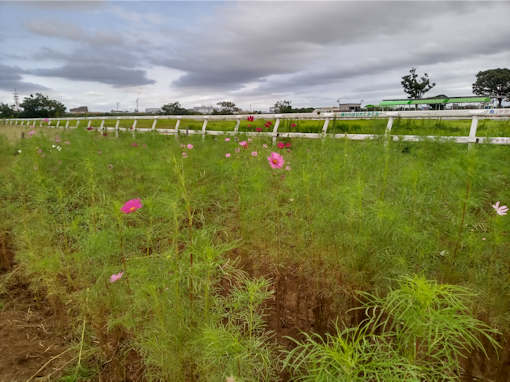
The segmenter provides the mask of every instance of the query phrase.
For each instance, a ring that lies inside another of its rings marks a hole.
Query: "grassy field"
[[[125,373],[134,358],[142,371],[141,380],[154,381],[432,381],[485,379],[504,382],[510,372],[510,215],[498,214],[493,204],[510,205],[510,148],[487,145],[468,146],[448,143],[356,142],[345,140],[285,140],[291,147],[280,149],[270,146],[270,139],[255,138],[244,147],[233,136],[229,142],[223,137],[166,137],[150,134],[122,134],[118,139],[83,129],[55,132],[37,128],[35,134],[22,140],[0,136],[0,244],[4,273],[0,282],[0,296],[8,292],[12,273],[22,274],[33,289],[48,295],[51,307],[62,313],[75,336],[70,350],[80,356],[61,373],[65,381],[98,380],[107,372],[115,380],[136,380]],[[445,135],[468,135],[469,123],[442,122],[439,127],[430,121],[396,121],[395,134],[431,134],[439,128]],[[383,132],[387,121],[334,122],[329,132]],[[510,125],[481,121],[480,134],[509,135]],[[281,129],[320,132],[322,121],[282,124]],[[276,151],[286,163],[273,169],[267,158]],[[125,202],[137,199],[142,203],[124,211]],[[5,248],[15,248],[14,266]]]
[[[401,135],[413,134],[418,135],[463,136],[469,135],[471,120],[426,120],[396,119],[392,129],[392,134]],[[328,129],[328,133],[384,134],[388,119],[365,119],[363,120],[331,120]],[[318,120],[281,120],[279,128],[281,132],[296,132],[321,133],[324,121]],[[477,135],[481,137],[490,136],[510,136],[510,121],[479,120]],[[252,122],[242,119],[238,131],[245,132],[258,130],[268,132],[272,131],[275,120],[256,120]],[[216,130],[233,131],[236,123],[235,121],[208,121],[207,130]],[[179,128],[183,130],[201,130],[203,122],[186,119],[182,119]],[[175,129],[176,120],[158,120],[156,128],[161,129]],[[136,128],[151,128],[154,120],[138,120]],[[120,120],[119,127],[126,128],[133,126],[134,120]],[[116,124],[116,120],[105,120],[104,126],[113,128]],[[92,126],[98,128],[101,124],[101,120],[92,120]],[[86,127],[89,121],[80,121],[80,127]],[[69,126],[75,126],[76,121],[71,121]],[[267,127],[265,122],[271,122],[271,126]],[[51,124],[56,125],[55,120]],[[44,127],[48,123],[43,123]],[[61,125],[65,124],[65,120]]]

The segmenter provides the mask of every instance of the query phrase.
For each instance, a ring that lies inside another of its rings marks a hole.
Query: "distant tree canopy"
[[[497,68],[478,72],[476,79],[472,86],[473,93],[477,95],[493,97],[498,100],[498,107],[501,107],[503,99],[510,101],[510,69],[506,68]]]
[[[406,94],[408,94],[408,98],[422,98],[423,95],[430,90],[437,84],[431,83],[428,74],[426,73],[418,79],[419,76],[416,72],[416,68],[411,68],[409,74],[402,77],[401,85],[402,85]]]
[[[293,108],[290,100],[280,100],[275,103],[273,108],[274,108],[275,113],[305,113],[314,112],[312,111],[316,109],[312,107],[306,108]]]
[[[277,101],[274,105],[274,111],[277,113],[292,113],[292,109],[291,102],[290,100],[279,100],[281,101]]]
[[[21,113],[21,117],[26,118],[44,118],[59,117],[64,115],[66,110],[65,105],[58,101],[50,99],[46,96],[40,93],[36,93],[35,96],[31,94],[29,97],[25,97],[23,101],[20,106],[23,110]]]
[[[229,101],[222,101],[217,103],[217,105],[221,108],[219,109],[215,108],[212,114],[221,114],[226,115],[233,114],[236,112],[240,111],[240,107],[239,109],[233,102]]]
[[[174,103],[169,103],[164,105],[161,107],[162,113],[162,114],[167,115],[183,115],[188,114],[188,110],[182,107],[179,102],[172,102]]]
[[[16,117],[17,113],[13,105],[12,107],[7,104],[1,103],[0,104],[0,118],[11,118]]]

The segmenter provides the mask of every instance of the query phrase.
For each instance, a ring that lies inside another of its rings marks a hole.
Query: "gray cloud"
[[[23,92],[35,91],[42,90],[46,90],[47,88],[43,86],[34,83],[26,82],[22,80],[22,74],[26,73],[25,71],[19,68],[0,64],[0,89],[5,90],[10,92],[15,90]]]
[[[184,75],[172,84],[177,87],[225,90],[238,90],[251,81],[263,83],[259,91],[272,91],[292,88],[296,89],[335,82],[349,77],[380,73],[394,68],[415,65],[431,65],[443,62],[451,62],[478,54],[492,54],[506,48],[498,37],[497,30],[509,32],[501,9],[498,13],[497,6],[509,11],[508,4],[485,4],[450,2],[395,3],[387,2],[344,2],[336,3],[312,2],[306,3],[239,4],[221,12],[202,27],[209,32],[200,35],[192,33],[182,39],[170,57],[156,58],[152,62],[184,71]],[[481,9],[494,12],[496,22],[493,33],[498,43],[487,42],[486,38],[471,28],[471,20]],[[448,19],[448,23],[436,25],[436,21]],[[471,34],[464,35],[465,29],[471,29]],[[433,46],[427,46],[431,42],[438,42]],[[461,24],[459,28],[455,25],[457,21]]]
[[[104,64],[79,64],[75,63],[72,65],[67,64],[57,68],[33,70],[31,73],[38,76],[57,77],[81,81],[94,81],[112,85],[116,87],[136,86],[156,83],[155,81],[147,78],[144,70],[117,67]]]
[[[85,30],[77,25],[57,20],[33,20],[26,23],[25,27],[31,32],[38,35],[49,37],[68,39],[73,41],[84,42],[96,45],[103,45],[122,44],[123,40],[119,37],[106,32],[96,32],[92,34],[89,33]]]

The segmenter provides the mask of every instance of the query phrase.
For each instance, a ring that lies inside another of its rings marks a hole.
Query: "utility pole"
[[[16,111],[19,111],[19,97],[16,89],[14,89],[14,102]]]

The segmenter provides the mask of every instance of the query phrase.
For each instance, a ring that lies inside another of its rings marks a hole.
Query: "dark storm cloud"
[[[112,85],[116,87],[136,86],[156,83],[155,81],[147,78],[144,70],[126,68],[104,64],[79,64],[75,63],[71,65],[68,64],[57,68],[32,70],[32,74],[39,76],[64,78],[72,80],[85,81],[93,81]]]
[[[48,89],[45,87],[37,84],[26,82],[22,80],[22,75],[26,72],[19,68],[0,64],[0,90],[13,91],[16,89],[18,91],[25,92],[43,90]]]

